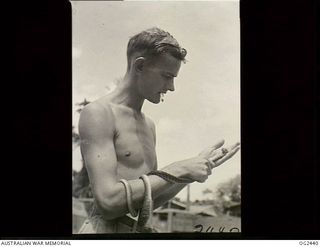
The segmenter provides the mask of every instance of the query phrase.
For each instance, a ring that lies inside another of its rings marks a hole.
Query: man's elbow
[[[96,196],[96,201],[98,206],[100,210],[102,210],[103,217],[107,220],[111,220],[122,216],[126,214],[126,212],[121,202],[121,198],[118,198],[120,197],[116,195],[114,196],[109,196],[103,195],[105,196],[100,195],[102,196]]]

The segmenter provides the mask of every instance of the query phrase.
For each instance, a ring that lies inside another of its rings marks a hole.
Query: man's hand
[[[219,166],[229,159],[235,155],[240,148],[240,143],[238,142],[226,148],[221,147],[224,145],[224,140],[221,140],[214,145],[207,148],[200,153],[199,156],[210,161],[211,165],[211,168],[215,168],[215,167]]]
[[[185,178],[202,183],[206,181],[208,177],[212,173],[212,169],[222,164],[233,156],[240,148],[240,143],[237,143],[226,148],[222,148],[225,140],[221,140],[214,145],[209,147],[204,150],[196,157],[176,162],[171,165],[164,168],[163,171],[167,172],[179,178]]]
[[[221,140],[212,146],[210,146],[203,150],[199,155],[201,157],[207,159],[211,159],[213,158],[218,159],[224,156],[226,154],[222,152],[222,149],[218,149],[223,146],[225,142],[224,140]]]
[[[210,162],[206,159],[198,156],[196,157],[176,162],[169,166],[164,168],[163,171],[167,172],[179,178],[184,178],[202,183],[206,181],[211,172],[211,167]]]

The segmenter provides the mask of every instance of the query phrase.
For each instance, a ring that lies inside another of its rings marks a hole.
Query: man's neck
[[[144,102],[144,100],[138,93],[137,87],[135,84],[134,78],[130,77],[127,73],[124,78],[120,81],[113,94],[115,99],[116,103],[126,106],[132,109],[137,112],[141,112],[142,106]]]

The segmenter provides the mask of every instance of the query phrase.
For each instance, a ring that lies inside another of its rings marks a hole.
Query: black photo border
[[[72,145],[71,141],[72,125],[72,109],[71,4],[67,1],[57,1],[25,2],[10,7],[8,19],[13,26],[13,70],[5,84],[5,92],[11,92],[4,103],[5,144],[4,155],[9,160],[2,163],[1,239],[317,239],[320,230],[318,193],[319,159],[317,152],[317,134],[319,102],[319,88],[317,81],[319,68],[316,26],[319,1],[304,1],[300,0],[282,1],[240,1],[241,33],[241,130],[242,198],[242,234],[204,234],[194,233],[172,234],[119,234],[98,236],[72,235],[72,166]]]

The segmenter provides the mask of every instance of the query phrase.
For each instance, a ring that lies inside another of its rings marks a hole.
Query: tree
[[[233,178],[232,177],[229,181],[219,184],[216,193],[217,193],[217,197],[215,201],[215,205],[219,211],[223,213],[227,211],[232,205],[237,205],[241,204],[241,179],[240,175],[238,175]]]
[[[226,182],[219,185],[217,190],[218,192],[218,197],[222,198],[226,201],[241,202],[241,179],[240,175],[237,175],[237,176],[233,178]]]

